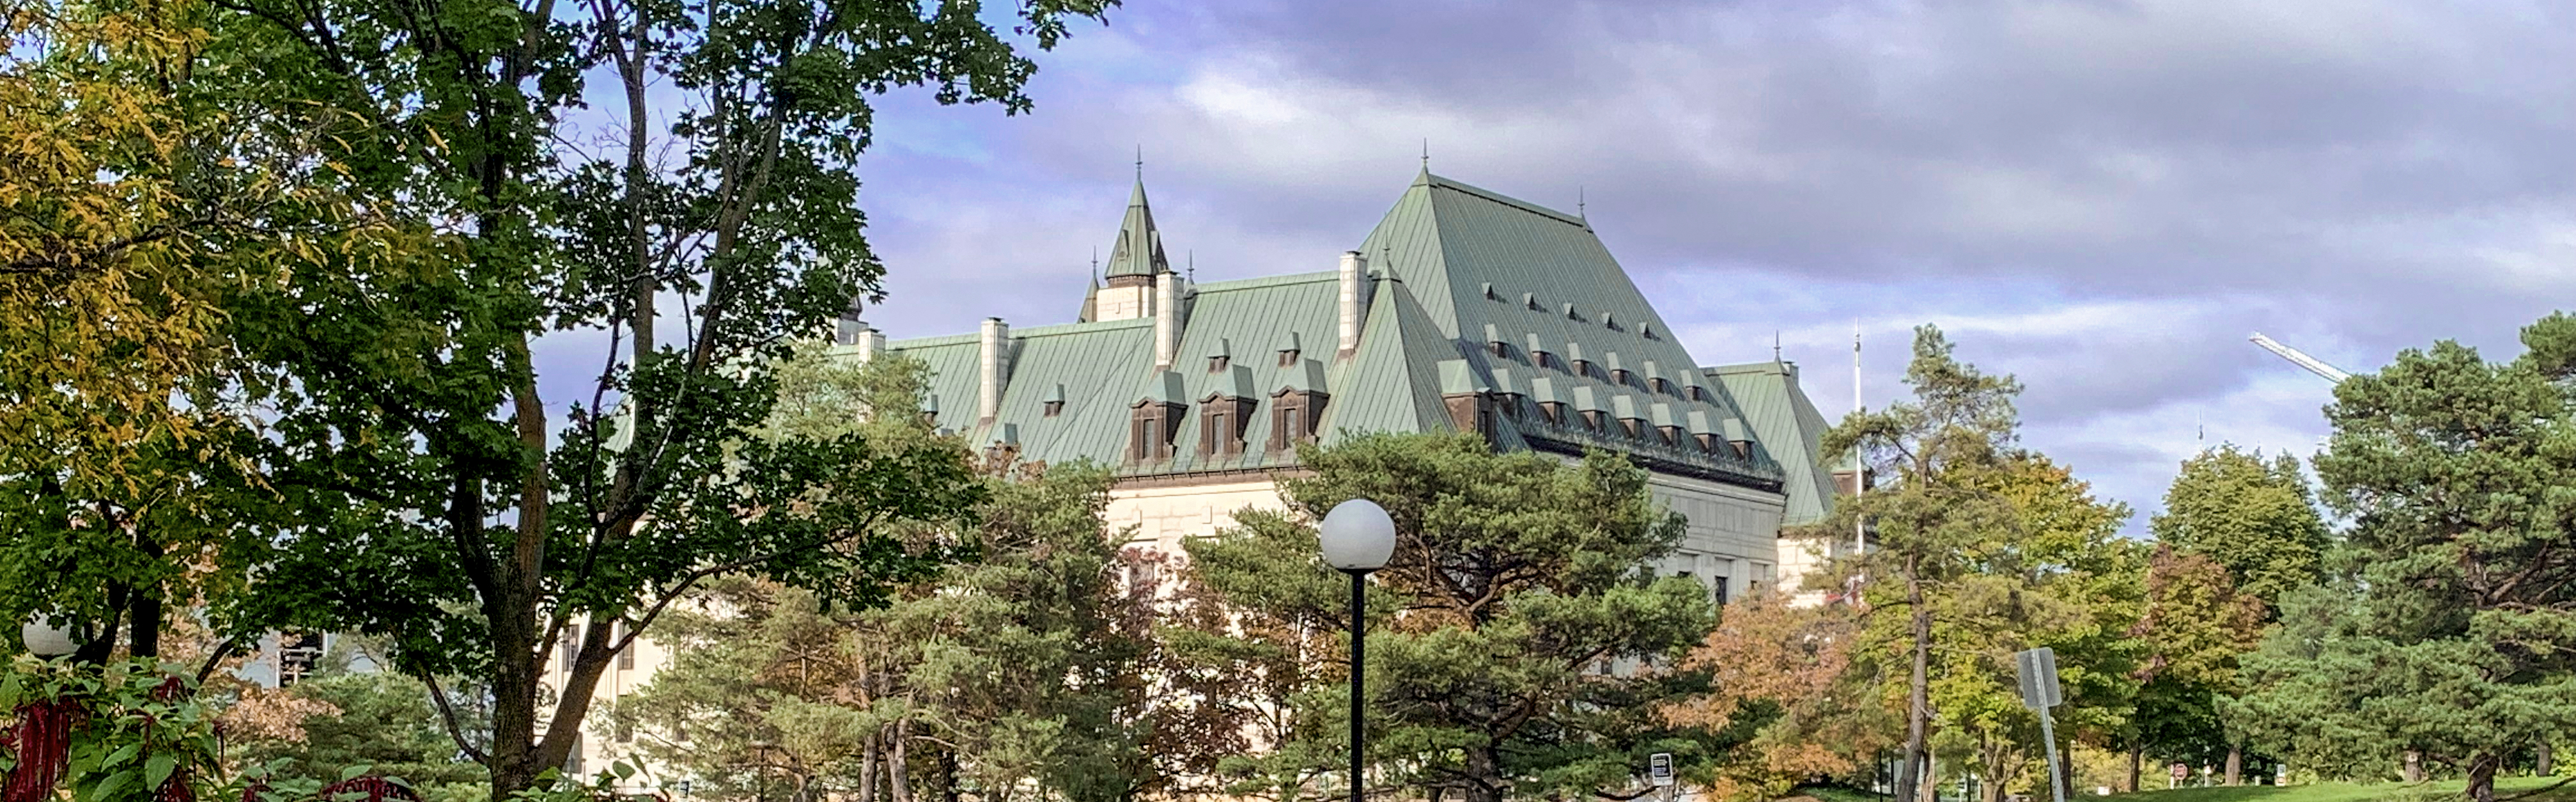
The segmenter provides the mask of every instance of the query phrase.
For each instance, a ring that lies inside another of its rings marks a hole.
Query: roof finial
[[[1422,152],[1421,159],[1422,169],[1427,173],[1429,160],[1428,147],[1428,139],[1426,137],[1422,139]]]
[[[1775,364],[1781,362],[1782,354],[1780,332],[1775,328],[1774,345],[1774,356]]]
[[[1096,244],[1092,249],[1090,264],[1092,272],[1097,277],[1099,269],[1099,262]]]
[[[1195,284],[1195,264],[1194,249],[1189,249],[1185,251],[1186,269],[1186,278],[1189,283]]]
[[[1582,185],[1578,185],[1578,218],[1582,219],[1586,219],[1586,208],[1585,189]]]
[[[1142,157],[1141,142],[1136,147],[1135,172],[1137,181],[1141,182],[1142,166]]]

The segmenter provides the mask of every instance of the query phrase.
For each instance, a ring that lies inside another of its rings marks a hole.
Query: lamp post
[[[54,626],[50,619],[40,615],[30,619],[22,628],[22,640],[29,652],[40,658],[51,659],[74,653],[79,646],[74,633],[67,629]]]
[[[1362,498],[1342,502],[1329,511],[1320,527],[1320,549],[1326,564],[1351,576],[1350,774],[1351,802],[1363,802],[1364,603],[1366,575],[1385,566],[1395,546],[1395,527],[1388,513],[1377,504]]]

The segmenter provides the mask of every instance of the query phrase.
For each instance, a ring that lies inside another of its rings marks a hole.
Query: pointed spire
[[[1112,277],[1126,275],[1151,276],[1168,271],[1168,262],[1162,249],[1159,233],[1155,227],[1141,178],[1141,159],[1139,165],[1140,174],[1131,191],[1131,198],[1109,261],[1107,275]]]

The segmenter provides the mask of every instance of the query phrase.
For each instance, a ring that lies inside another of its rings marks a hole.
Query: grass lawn
[[[2328,783],[2286,786],[2245,786],[2152,790],[2131,794],[2116,794],[2109,797],[2081,797],[2085,799],[2118,800],[2122,802],[2405,802],[2459,798],[2466,785],[2465,780],[2447,780],[2412,786],[2395,783],[2365,784]],[[2501,777],[2495,781],[2499,798],[2550,785],[2561,778]],[[2526,802],[2576,802],[2576,783],[2549,792],[2526,798]]]

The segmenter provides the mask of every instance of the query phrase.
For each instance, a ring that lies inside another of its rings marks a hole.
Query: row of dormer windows
[[[1257,402],[1247,398],[1215,397],[1198,404],[1198,437],[1193,449],[1199,458],[1230,458],[1244,455]],[[1133,407],[1125,461],[1133,465],[1170,460],[1177,453],[1176,439],[1187,408],[1179,404],[1144,402]],[[1311,391],[1284,391],[1272,397],[1266,452],[1274,455],[1293,450],[1298,444],[1314,442],[1322,412],[1330,395]]]
[[[1713,455],[1721,453],[1721,449],[1740,458],[1750,458],[1752,442],[1748,441],[1728,441],[1713,433],[1692,433],[1677,425],[1654,426],[1642,418],[1613,418],[1604,410],[1575,410],[1564,401],[1542,401],[1531,404],[1540,420],[1556,426],[1574,428],[1672,448],[1691,449]],[[1498,406],[1503,417],[1519,418],[1522,397],[1516,395],[1501,396]]]
[[[1546,313],[1550,311],[1535,292],[1521,294],[1519,305],[1528,311]],[[1568,302],[1559,305],[1557,312],[1568,320],[1578,322],[1591,322],[1574,303]],[[1627,328],[1618,321],[1615,313],[1604,311],[1599,314],[1599,324],[1612,331],[1627,332]],[[1640,321],[1636,325],[1636,332],[1642,339],[1661,341],[1651,322]],[[1503,293],[1490,282],[1483,285],[1483,296],[1486,300],[1507,303]]]

